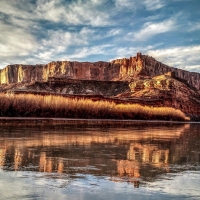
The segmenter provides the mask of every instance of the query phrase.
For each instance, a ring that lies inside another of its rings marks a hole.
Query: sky
[[[170,66],[200,73],[200,0],[0,0],[0,69],[5,67],[10,64],[46,64],[52,61],[62,61],[66,60],[75,61],[87,61],[91,62],[102,61],[110,61],[119,58],[135,56],[137,52],[154,57],[157,60]]]

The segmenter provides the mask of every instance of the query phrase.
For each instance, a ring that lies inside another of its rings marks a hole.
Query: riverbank
[[[153,124],[157,125],[174,124],[183,124],[187,123],[191,124],[196,123],[200,123],[200,122],[190,121],[177,121],[157,120],[126,120],[106,119],[82,119],[62,118],[45,118],[25,117],[0,117],[0,126],[11,125],[16,125],[14,126],[21,125],[34,125],[32,126],[39,125],[144,125],[149,124],[153,125]]]
[[[101,119],[132,120],[165,120],[182,121],[186,121],[190,120],[182,111],[175,109],[171,107],[159,107],[145,106],[138,104],[133,104],[129,103],[125,104],[99,100],[95,101],[88,99],[72,99],[60,96],[47,95],[47,96],[27,94],[0,94],[0,117],[29,117],[52,118],[62,118],[85,119]]]

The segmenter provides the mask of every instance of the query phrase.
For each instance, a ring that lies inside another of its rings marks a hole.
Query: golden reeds
[[[169,107],[154,107],[144,106],[137,104],[117,104],[113,102],[98,100],[100,101],[93,101],[90,99],[79,99],[75,98],[73,99],[65,97],[60,96],[48,95],[47,96],[28,94],[0,94],[0,116],[8,116],[39,117],[50,117],[83,118],[87,118],[122,119],[150,119],[173,120],[189,120],[183,112]]]

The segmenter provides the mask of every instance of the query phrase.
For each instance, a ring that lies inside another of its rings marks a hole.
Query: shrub
[[[100,100],[98,101],[93,101],[90,99],[81,99],[73,98],[75,99],[60,96],[48,95],[47,96],[28,94],[0,94],[0,116],[40,117],[49,117],[82,118],[98,118],[129,119],[150,119],[173,120],[189,120],[183,112],[170,107],[154,107],[144,106],[137,104],[117,104],[113,102]]]

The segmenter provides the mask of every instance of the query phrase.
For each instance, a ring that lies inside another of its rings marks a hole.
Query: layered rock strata
[[[110,62],[103,62],[101,61],[92,63],[88,62],[80,62],[60,61],[54,62],[44,65],[10,65],[0,71],[0,92],[7,92],[9,91],[17,93],[25,92],[32,93],[40,93],[62,95],[80,95],[81,97],[88,98],[88,95],[96,95],[103,99],[104,97],[109,98],[110,101],[116,101],[116,103],[138,103],[151,106],[167,106],[182,110],[184,112],[192,119],[196,120],[200,120],[200,74],[198,73],[190,72],[165,65],[151,57],[139,53],[134,57],[119,59],[117,59]]]
[[[89,80],[110,81],[129,81],[137,79],[149,78],[169,72],[174,72],[175,77],[179,79],[189,85],[199,90],[200,88],[200,73],[191,72],[171,67],[170,67],[155,60],[154,58],[138,53],[137,56],[133,57],[114,60],[110,62],[105,62],[101,61],[92,63],[90,62],[64,61],[60,61],[52,62],[48,64],[44,65],[9,65],[5,68],[0,71],[0,84],[25,83],[33,81],[47,81],[49,77],[57,77],[69,79]]]
[[[140,80],[136,80],[129,83],[129,85],[131,92],[126,93],[122,94],[119,95],[119,98],[124,98],[128,99],[135,98],[139,99],[147,104],[149,100],[153,101],[156,104],[160,103],[158,105],[173,107],[177,109],[179,109],[188,114],[191,118],[192,119],[200,119],[200,91],[192,87],[188,87],[188,85],[182,81],[179,80],[174,77],[174,73],[166,73],[168,74],[153,77],[153,78],[146,79]]]
[[[53,77],[69,79],[88,80],[97,80],[104,81],[116,79],[119,75],[120,66],[121,65],[107,62],[97,62],[93,63],[85,62],[81,62],[59,61],[55,61],[57,62],[52,62],[46,65],[10,65],[0,71],[0,84],[25,83],[33,81],[43,81],[43,82],[47,81],[49,77]]]

